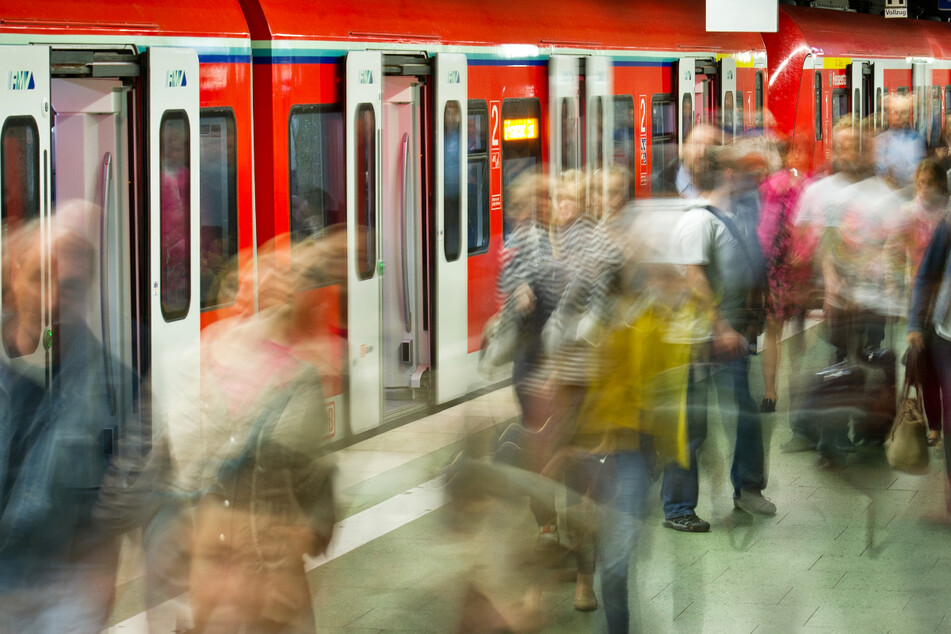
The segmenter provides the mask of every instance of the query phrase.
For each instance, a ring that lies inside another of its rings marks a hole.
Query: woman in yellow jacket
[[[686,388],[690,346],[672,333],[673,311],[661,302],[641,294],[636,297],[623,296],[613,303],[611,323],[595,353],[600,355],[599,372],[592,382],[582,408],[574,444],[576,457],[580,455],[586,493],[597,502],[603,513],[598,530],[598,550],[602,580],[602,595],[609,632],[627,632],[629,628],[628,584],[630,556],[637,543],[654,469],[659,458],[662,465],[675,460],[685,466],[688,460],[686,430]]]

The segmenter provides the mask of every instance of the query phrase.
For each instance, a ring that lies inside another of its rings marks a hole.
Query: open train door
[[[680,125],[678,125],[678,152],[682,156],[683,146],[690,134],[695,118],[694,98],[695,88],[696,61],[692,58],[682,58],[677,61],[677,78],[678,104],[680,116]]]
[[[50,260],[49,241],[50,219],[50,47],[32,46],[0,46],[0,78],[3,82],[3,98],[0,102],[0,177],[4,194],[0,199],[0,219],[3,229],[0,245],[0,257],[8,257],[21,262],[26,255],[6,253],[18,229],[38,220],[41,246],[38,258],[39,273],[34,282],[40,286],[35,295],[40,301],[37,323],[28,324],[29,341],[21,341],[22,346],[8,348],[5,340],[0,357],[5,362],[9,361],[20,371],[25,372],[43,385],[50,381],[52,336],[50,313]],[[0,306],[5,317],[16,311],[16,307],[1,304],[8,296],[11,279],[0,279],[3,290]]]
[[[466,254],[468,225],[467,182],[465,175],[464,127],[467,123],[467,60],[464,54],[438,53],[435,60],[435,128],[434,141],[436,242],[434,255],[435,269],[435,394],[437,404],[465,395],[469,384],[467,357],[468,319],[468,266]]]
[[[549,60],[549,85],[550,173],[553,192],[554,185],[562,172],[581,167],[580,118],[580,97],[579,60],[578,56],[560,55],[552,55]]]
[[[613,92],[612,69],[610,58],[599,56],[585,57],[586,149],[586,171],[589,183],[593,182],[591,178],[592,173],[599,170],[603,174],[607,174],[608,167],[612,164],[613,146]],[[607,200],[608,179],[601,179],[601,199]],[[593,192],[589,191],[587,195],[591,196]]]
[[[148,125],[149,235],[150,372],[153,404],[159,407],[196,394],[200,376],[199,241],[200,202],[199,189],[199,66],[197,53],[194,49],[153,47],[148,50]]]
[[[731,144],[735,136],[736,124],[735,116],[736,108],[735,100],[736,96],[736,58],[724,58],[719,61],[719,101],[721,114],[722,142]]]
[[[348,408],[351,431],[355,434],[377,427],[381,423],[382,403],[381,313],[381,275],[377,233],[380,204],[380,153],[382,98],[382,53],[373,51],[355,51],[348,53],[346,63],[346,111],[347,237],[348,367],[349,371]]]

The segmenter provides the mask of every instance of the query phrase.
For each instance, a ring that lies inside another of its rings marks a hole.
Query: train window
[[[486,252],[488,248],[490,227],[489,219],[489,191],[487,142],[488,119],[486,102],[481,100],[468,102],[468,152],[467,165],[468,187],[468,254],[472,255]]]
[[[339,159],[345,155],[343,110],[336,106],[305,105],[291,107],[288,132],[289,166],[289,227],[292,240],[296,241],[319,237],[331,226],[346,224],[346,162]]]
[[[690,93],[686,93],[683,97],[681,111],[682,139],[686,141],[693,127],[693,104]]]
[[[744,94],[742,91],[736,91],[736,132],[740,134],[744,134],[746,129],[745,121]]]
[[[815,140],[822,140],[822,77],[820,72],[815,72],[814,77],[814,110],[815,118],[814,122]]]
[[[502,104],[502,116],[503,122],[511,120],[522,120],[535,122],[530,134],[523,134],[510,136],[503,134],[502,153],[503,199],[503,238],[507,238],[511,227],[511,211],[510,204],[512,197],[508,195],[509,187],[524,173],[540,173],[542,164],[542,140],[544,136],[538,128],[538,124],[541,120],[541,107],[538,98],[505,99]]]
[[[673,95],[662,94],[652,96],[651,115],[651,134],[652,190],[655,195],[676,195],[675,179],[678,168],[677,137],[675,106],[675,99]],[[689,103],[685,97],[685,103]]]
[[[376,129],[375,112],[371,104],[364,103],[357,106],[355,121],[356,131],[355,155],[356,165],[356,220],[358,225],[357,272],[359,279],[366,280],[373,277],[376,257],[376,142]]]
[[[848,91],[844,89],[832,90],[832,120],[833,126],[841,117],[849,115],[850,111],[848,101]]]
[[[200,243],[200,309],[205,310],[233,303],[237,294],[237,252],[238,236],[235,119],[232,109],[202,109],[200,116]]]
[[[627,176],[628,182],[628,197],[633,198],[635,194],[635,182],[633,176],[635,172],[635,113],[633,97],[629,95],[620,95],[614,97],[613,165],[622,169]]]
[[[2,228],[2,244],[4,255],[10,261],[19,263],[21,272],[35,289],[38,302],[41,283],[41,255],[35,248],[37,242],[28,235],[30,221],[39,217],[40,207],[40,165],[38,128],[33,117],[12,117],[6,119],[0,132],[0,164],[2,168],[2,201],[0,205],[0,224]],[[22,331],[31,333],[27,341],[13,342],[4,337],[4,347],[9,357],[17,357],[34,352],[39,344],[42,324],[38,321]],[[12,292],[10,275],[3,275],[2,280],[2,292],[5,299]],[[19,311],[20,317],[32,312],[39,321],[40,311],[37,305],[35,311]],[[4,305],[4,312],[12,308]],[[18,233],[22,239],[17,240]]]
[[[854,121],[861,121],[861,114],[860,110],[861,104],[861,93],[859,89],[855,88],[853,93],[852,104],[852,115]]]
[[[734,104],[734,95],[733,91],[725,91],[722,108],[723,124],[725,134],[732,136],[735,136],[735,124],[734,117],[735,113]]]
[[[161,182],[160,199],[160,227],[159,246],[161,291],[160,304],[163,317],[167,322],[183,319],[188,314],[191,292],[190,201],[191,193],[190,170],[190,126],[187,113],[181,110],[173,110],[163,113],[160,123],[159,141]]]
[[[764,78],[763,71],[760,70],[755,72],[755,126],[758,128],[762,128],[764,124],[764,117],[763,113],[764,107]]]
[[[944,110],[945,117],[951,115],[951,85],[945,87],[945,91]]]
[[[447,101],[444,110],[444,163],[443,167],[444,183],[443,215],[444,225],[444,251],[447,261],[454,261],[459,258],[461,251],[461,209],[460,198],[461,176],[461,134],[462,126],[460,105],[458,101]]]

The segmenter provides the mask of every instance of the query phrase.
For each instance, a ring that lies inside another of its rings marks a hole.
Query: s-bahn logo
[[[448,84],[461,84],[461,79],[460,74],[458,70],[450,70],[448,74]]]
[[[8,90],[18,91],[23,90],[35,90],[35,85],[34,76],[32,72],[28,70],[23,70],[19,71],[8,71],[7,80],[7,86]]]
[[[167,73],[167,87],[172,88],[187,87],[187,79],[184,70],[169,70]]]
[[[372,70],[368,69],[360,70],[359,77],[359,82],[361,85],[368,84],[373,84],[373,75]]]

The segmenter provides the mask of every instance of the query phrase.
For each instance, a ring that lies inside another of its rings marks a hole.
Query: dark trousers
[[[711,365],[709,376],[701,378],[698,373],[704,370],[695,365],[691,367],[687,392],[688,442],[690,465],[686,470],[673,462],[665,468],[662,490],[665,518],[673,518],[694,513],[699,495],[697,453],[707,435],[707,395],[712,383],[716,387],[720,404],[729,403],[723,412],[725,422],[730,414],[736,418],[736,439],[731,475],[735,498],[742,491],[759,492],[766,488],[765,455],[761,423],[756,405],[750,393],[749,382],[749,358],[743,357]]]

